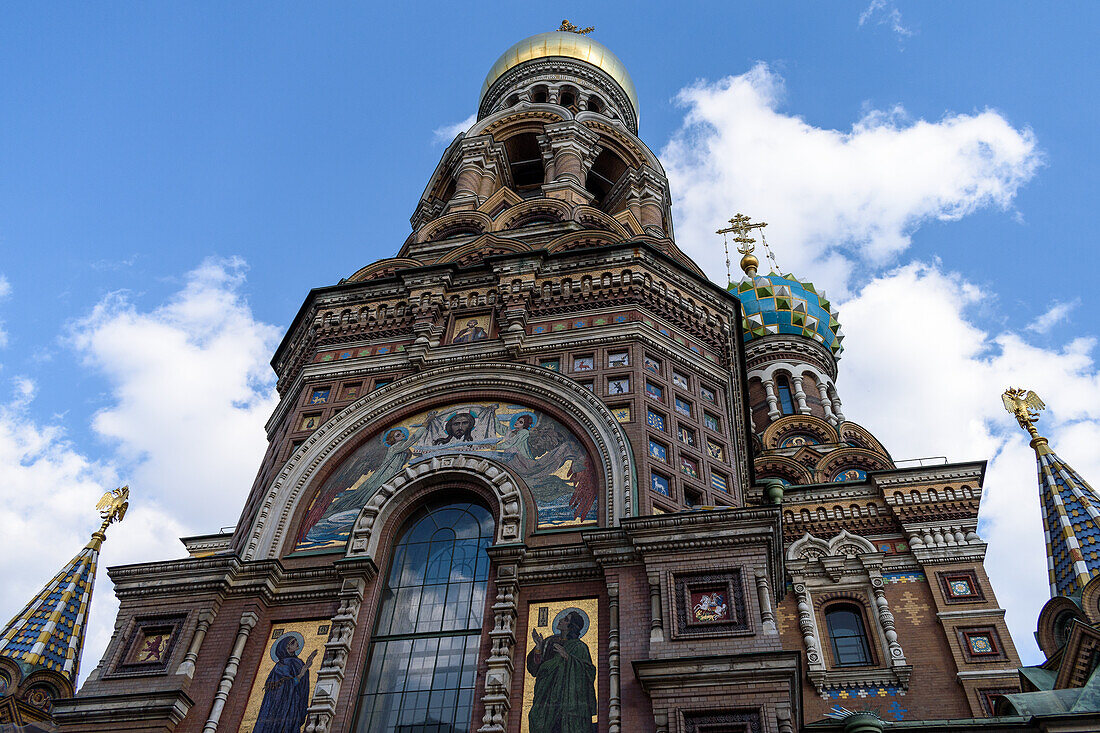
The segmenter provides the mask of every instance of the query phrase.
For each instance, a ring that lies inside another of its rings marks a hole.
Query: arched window
[[[451,503],[421,508],[407,522],[394,546],[390,570],[383,592],[359,704],[357,731],[399,730],[404,731],[469,731],[471,723],[475,682],[489,567],[486,549],[493,541],[494,521],[488,510],[473,503]]]
[[[534,133],[521,133],[507,139],[504,144],[509,163],[513,183],[517,191],[523,191],[536,189],[543,184],[545,178],[542,154],[537,137]]]
[[[829,607],[825,614],[827,627],[832,649],[834,661],[837,666],[856,666],[873,664],[860,609],[852,604],[837,604]]]
[[[795,412],[790,385],[786,376],[778,375],[776,379],[780,409],[783,415],[793,415]]]

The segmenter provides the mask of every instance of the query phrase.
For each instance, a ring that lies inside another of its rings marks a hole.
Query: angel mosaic
[[[597,520],[598,478],[593,462],[578,438],[552,417],[524,406],[489,403],[467,403],[424,412],[384,429],[359,447],[321,486],[305,515],[296,550],[300,551],[343,548],[361,508],[378,489],[408,466],[445,454],[474,454],[497,460],[521,478],[533,494],[537,507],[539,528],[589,524]]]

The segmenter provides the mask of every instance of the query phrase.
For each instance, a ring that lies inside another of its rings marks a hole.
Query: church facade
[[[814,285],[788,274],[760,275],[751,253],[742,262],[746,278],[725,288],[713,284],[674,241],[669,184],[658,159],[638,136],[638,99],[625,66],[603,45],[569,28],[524,39],[504,53],[484,80],[477,121],[447,148],[411,216],[412,232],[396,254],[309,293],[272,360],[281,401],[267,424],[269,447],[234,531],[184,539],[189,557],[109,569],[121,605],[109,648],[74,697],[75,668],[46,693],[45,708],[62,731],[468,731],[522,733],[842,730],[848,710],[915,731],[926,721],[956,721],[952,730],[1033,730],[1024,718],[988,726],[996,696],[1020,692],[1019,659],[983,565],[985,545],[977,531],[985,462],[898,466],[872,433],[846,417],[836,383],[843,336],[836,312]],[[34,660],[7,668],[0,648],[0,666],[14,690]]]

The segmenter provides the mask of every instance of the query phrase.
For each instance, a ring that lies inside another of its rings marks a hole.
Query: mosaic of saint
[[[525,679],[521,726],[521,733],[594,733],[597,729],[598,701],[597,697],[598,609],[596,599],[530,603],[529,610],[530,639],[525,662]]]
[[[540,411],[523,406],[477,402],[460,404],[418,414],[377,433],[347,458],[338,470],[323,483],[306,513],[295,550],[300,551],[343,548],[361,508],[380,487],[407,467],[439,455],[472,454],[497,460],[524,481],[536,500],[539,529],[589,524],[597,521],[598,478],[594,463],[577,437],[557,421]]]
[[[310,696],[320,664],[320,656],[329,631],[328,620],[319,620],[278,623],[272,630],[266,649],[256,674],[244,716],[239,729],[240,733],[298,733],[304,724]]]

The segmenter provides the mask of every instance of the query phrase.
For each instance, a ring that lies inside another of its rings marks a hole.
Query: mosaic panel
[[[597,598],[567,600],[530,602],[528,606],[527,639],[528,647],[524,667],[520,728],[522,733],[597,729],[599,677],[596,662],[599,658],[599,608]]]

